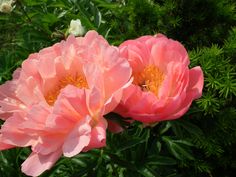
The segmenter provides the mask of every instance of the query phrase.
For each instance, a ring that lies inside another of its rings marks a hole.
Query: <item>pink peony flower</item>
[[[32,152],[22,165],[22,171],[26,174],[32,176],[37,176],[51,167],[59,159],[62,154],[67,157],[71,157],[83,151],[87,151],[93,148],[98,148],[106,146],[106,134],[107,122],[102,116],[115,108],[120,101],[123,89],[130,84],[131,69],[127,60],[120,58],[118,49],[109,45],[106,41],[94,31],[90,31],[83,37],[76,38],[70,35],[67,40],[63,41],[29,56],[22,64],[22,68],[15,71],[13,79],[0,86],[0,117],[5,121],[0,131],[0,150],[12,148],[17,146],[22,147],[31,146]]]
[[[188,66],[190,62],[188,55],[184,47],[178,42],[167,38],[163,35],[159,34],[155,36],[144,36],[134,40],[128,40],[121,44],[119,48],[121,55],[128,60],[132,68],[132,73],[134,80],[131,86],[125,89],[122,101],[116,109],[116,112],[125,117],[130,117],[136,120],[146,123],[152,123],[167,120],[176,119],[182,116],[189,108],[193,100],[201,97],[203,85],[203,72],[199,66],[189,69]]]

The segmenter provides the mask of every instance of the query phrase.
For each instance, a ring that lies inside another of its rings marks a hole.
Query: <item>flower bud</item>
[[[0,12],[6,13],[10,13],[12,11],[13,7],[12,8],[12,3],[14,3],[14,1],[12,0],[4,0],[6,1],[1,1],[0,4]]]
[[[78,19],[76,20],[71,20],[69,30],[68,29],[69,34],[73,34],[75,36],[82,36],[85,32],[85,30],[81,23],[82,22]]]

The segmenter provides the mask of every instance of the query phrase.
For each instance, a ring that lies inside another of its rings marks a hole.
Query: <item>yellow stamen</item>
[[[138,73],[133,73],[134,79],[133,84],[140,86],[143,91],[149,91],[153,92],[156,96],[158,96],[158,92],[159,88],[161,85],[164,79],[164,74],[157,66],[153,65],[150,65],[146,67],[145,66],[144,70]]]
[[[87,82],[85,76],[81,75],[74,75],[76,76],[67,75],[66,77],[62,78],[54,88],[46,94],[45,98],[47,102],[49,105],[53,105],[57,98],[57,97],[60,93],[61,89],[65,88],[67,85],[71,85],[75,86],[79,88],[88,88]]]

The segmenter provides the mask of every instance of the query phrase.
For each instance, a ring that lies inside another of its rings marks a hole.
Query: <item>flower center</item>
[[[85,76],[81,75],[77,75],[73,76],[69,75],[60,80],[56,86],[56,87],[46,94],[45,98],[48,104],[52,106],[56,100],[58,95],[60,94],[61,89],[65,88],[67,85],[71,85],[75,86],[79,88],[88,88],[87,82]]]
[[[145,66],[144,70],[138,73],[133,73],[134,79],[133,84],[140,86],[143,91],[150,91],[154,93],[157,97],[159,88],[160,87],[164,79],[164,74],[157,66],[153,65],[150,65],[146,67]]]

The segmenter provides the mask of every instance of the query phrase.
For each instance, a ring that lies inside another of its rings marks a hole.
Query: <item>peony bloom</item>
[[[73,34],[75,36],[80,36],[84,35],[85,31],[84,27],[82,25],[80,20],[78,19],[76,20],[71,20],[69,30],[68,29],[69,34]]]
[[[67,40],[63,41],[29,56],[22,64],[21,69],[16,70],[13,76],[13,79],[0,86],[0,117],[5,121],[0,131],[0,150],[12,148],[17,146],[22,147],[31,146],[32,152],[22,165],[22,171],[26,174],[32,176],[37,176],[51,167],[59,159],[62,154],[67,157],[71,157],[83,151],[87,151],[93,148],[97,148],[104,147],[106,143],[106,134],[107,122],[102,116],[115,108],[120,101],[123,89],[130,84],[131,69],[127,60],[120,58],[118,49],[109,45],[103,38],[93,31],[89,31],[85,36],[77,38],[69,36]]]
[[[178,42],[167,38],[163,35],[159,34],[155,36],[144,36],[134,40],[128,40],[121,44],[119,48],[121,55],[128,60],[132,68],[132,75],[134,79],[132,85],[125,90],[122,100],[118,107],[116,108],[116,112],[125,117],[130,117],[136,120],[146,123],[152,123],[167,120],[176,119],[182,116],[189,108],[193,100],[201,97],[203,85],[203,72],[199,66],[189,69],[188,65],[190,63],[188,55],[184,47]]]

